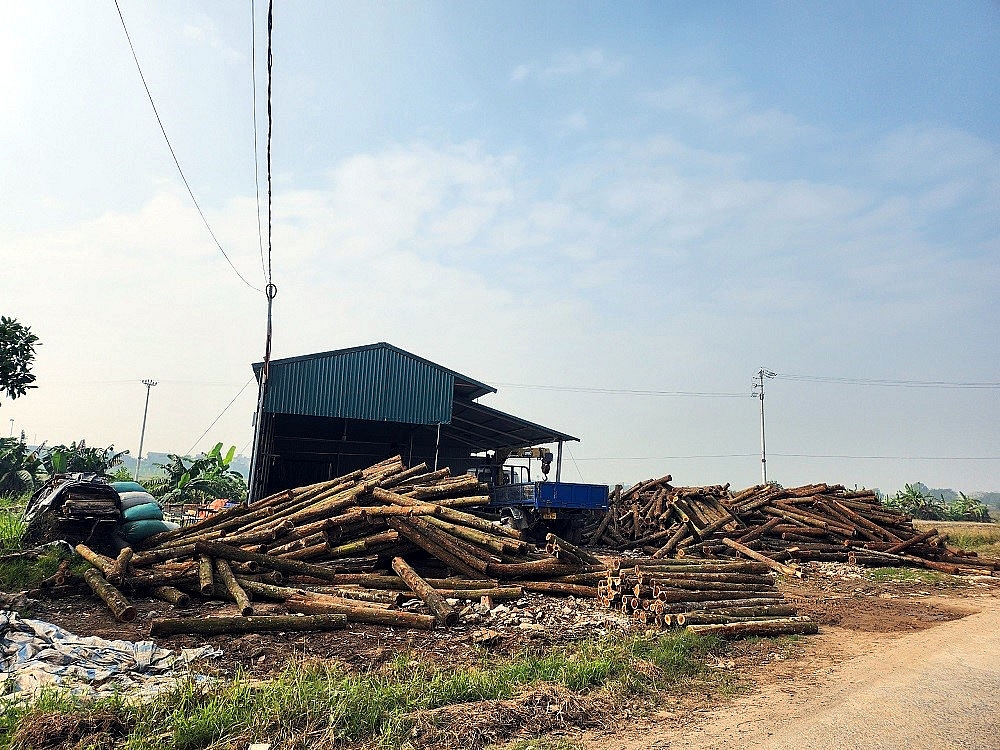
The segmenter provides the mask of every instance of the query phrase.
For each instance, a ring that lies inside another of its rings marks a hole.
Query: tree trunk
[[[298,631],[319,631],[343,629],[346,625],[348,619],[342,614],[320,614],[309,616],[290,615],[286,616],[220,617],[180,618],[153,619],[150,634],[154,636],[168,636],[178,634],[220,635],[231,635],[251,633]]]
[[[436,591],[401,557],[395,557],[392,562],[392,568],[406,583],[415,594],[434,612],[438,623],[447,626],[455,623],[458,619],[458,613],[445,601],[443,596]]]
[[[131,622],[136,619],[137,613],[135,608],[122,593],[109,583],[105,579],[97,568],[89,568],[84,573],[84,579],[90,587],[109,607],[117,620],[121,622]]]

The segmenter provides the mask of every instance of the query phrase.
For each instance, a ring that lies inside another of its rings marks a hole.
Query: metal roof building
[[[475,402],[478,397],[497,392],[495,388],[381,341],[375,344],[271,361],[255,464],[257,468],[252,495],[257,498],[290,487],[311,484],[367,466],[392,455],[401,454],[408,466],[423,462],[451,467],[457,474],[482,463],[483,459],[471,454],[547,444],[573,441],[577,438]],[[252,365],[259,381],[263,363]]]

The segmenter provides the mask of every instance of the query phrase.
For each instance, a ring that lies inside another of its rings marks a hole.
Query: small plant
[[[79,442],[74,441],[69,446],[63,445],[58,445],[48,449],[43,453],[43,461],[48,474],[65,473],[94,473],[104,476],[108,476],[108,470],[122,464],[122,456],[127,455],[129,451],[115,452],[113,445],[103,448],[88,447],[82,438]]]
[[[47,472],[38,450],[34,451],[29,450],[27,445],[18,438],[0,438],[0,496],[18,496],[25,493],[29,494],[47,479]]]

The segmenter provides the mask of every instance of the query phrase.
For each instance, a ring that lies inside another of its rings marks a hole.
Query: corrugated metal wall
[[[401,354],[393,349],[378,347],[355,350],[335,355],[272,364],[265,408],[267,412],[424,424],[448,423],[451,419],[454,382],[453,374]]]

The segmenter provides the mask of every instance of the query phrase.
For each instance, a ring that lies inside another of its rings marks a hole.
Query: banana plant
[[[37,451],[30,451],[27,445],[17,438],[0,438],[0,496],[17,496],[31,492],[46,480],[47,476],[44,464]]]
[[[230,469],[236,450],[235,444],[224,456],[222,452],[223,444],[219,442],[207,453],[197,458],[168,453],[168,463],[158,464],[164,475],[147,481],[147,489],[164,503],[207,502],[217,499],[240,501],[247,496],[247,487],[242,475]]]

